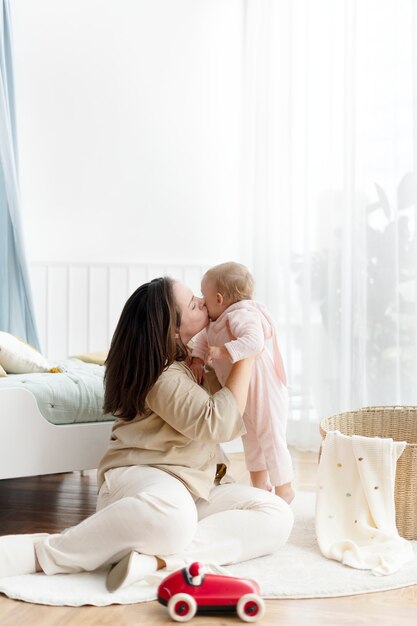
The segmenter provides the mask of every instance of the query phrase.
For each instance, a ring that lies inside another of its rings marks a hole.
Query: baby
[[[253,278],[245,266],[234,262],[228,262],[216,266],[208,270],[202,278],[201,288],[210,319],[209,326],[196,336],[192,352],[191,368],[198,382],[202,380],[204,364],[211,363],[220,382],[223,386],[233,363],[251,355],[258,355],[254,363],[246,408],[243,417],[247,433],[242,438],[244,447],[246,463],[253,486],[269,490],[274,486],[276,494],[290,503],[294,494],[291,483],[293,476],[292,462],[286,443],[287,395],[285,372],[277,341],[274,323],[269,313],[263,305],[252,300],[254,285]],[[272,339],[273,356],[265,344],[267,339]]]

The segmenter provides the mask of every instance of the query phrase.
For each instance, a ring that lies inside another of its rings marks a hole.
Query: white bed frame
[[[168,275],[185,281],[192,288],[199,291],[200,278],[206,269],[206,265],[132,263],[128,264],[34,263],[31,267],[31,273],[35,310],[43,354],[50,360],[93,351],[106,350],[125,301],[137,286],[157,276]],[[99,422],[80,424],[54,425],[41,415],[32,392],[21,388],[0,388],[0,479],[13,478],[96,468],[108,445],[112,422]]]
[[[92,469],[96,468],[108,445],[112,422],[105,422],[63,425],[54,425],[42,416],[32,393],[26,389],[18,388],[8,388],[0,391],[0,423],[2,423],[2,436],[0,440],[0,479]]]

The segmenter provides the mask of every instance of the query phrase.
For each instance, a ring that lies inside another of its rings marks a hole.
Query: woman
[[[105,565],[114,565],[108,574],[107,587],[113,590],[139,580],[158,569],[173,570],[194,559],[220,565],[237,562],[271,553],[286,542],[293,524],[293,513],[285,501],[271,493],[245,485],[222,483],[225,467],[217,465],[219,443],[235,439],[245,432],[242,419],[247,397],[252,361],[248,359],[235,363],[223,388],[211,395],[197,383],[187,364],[188,355],[186,345],[209,321],[204,301],[194,296],[184,284],[165,277],[156,279],[138,288],[127,301],[114,334],[106,365],[104,410],[116,416],[109,447],[98,468],[99,490],[97,512],[76,526],[52,535],[13,535],[0,538],[0,577],[40,571],[48,574],[90,571]]]

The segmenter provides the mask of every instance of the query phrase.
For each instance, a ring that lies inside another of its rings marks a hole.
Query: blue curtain
[[[2,0],[0,20],[0,329],[14,334],[39,349],[39,343],[33,311],[29,278],[20,219],[20,209],[18,175],[18,161],[16,135],[14,96],[13,69],[11,41],[10,9],[8,0]]]

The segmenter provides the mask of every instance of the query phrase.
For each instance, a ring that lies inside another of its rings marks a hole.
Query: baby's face
[[[201,285],[201,290],[205,303],[209,316],[211,320],[215,320],[226,310],[227,306],[221,300],[220,294],[216,291],[216,286],[213,281],[209,279],[203,278]]]

